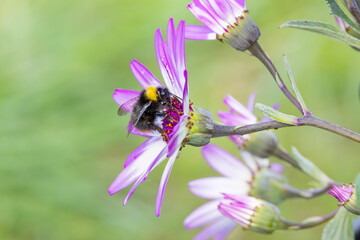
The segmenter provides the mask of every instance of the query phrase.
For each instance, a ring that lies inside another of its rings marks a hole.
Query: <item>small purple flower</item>
[[[241,196],[235,195],[225,194],[224,200],[222,200],[218,207],[219,211],[223,214],[242,226],[244,229],[248,229],[257,232],[266,234],[271,233],[276,230],[280,222],[280,213],[279,209],[275,206],[263,200],[248,196]]]
[[[156,201],[156,216],[160,215],[161,206],[165,189],[172,167],[180,149],[183,145],[189,131],[189,126],[191,126],[190,116],[187,74],[185,63],[184,45],[185,39],[185,21],[180,21],[177,30],[174,25],[173,18],[168,21],[167,36],[167,43],[163,38],[159,28],[155,34],[155,51],[160,70],[166,87],[170,92],[179,98],[171,98],[173,108],[167,110],[166,114],[171,116],[171,121],[165,118],[162,124],[166,136],[156,131],[150,132],[142,132],[134,128],[131,133],[143,136],[148,138],[145,142],[138,147],[126,160],[124,164],[124,168],[111,185],[108,191],[111,195],[132,184],[133,185],[123,203],[124,206],[140,183],[144,182],[147,177],[152,170],[167,158],[169,158],[161,179]],[[149,87],[165,87],[146,67],[134,59],[130,64],[131,70],[141,86],[145,89]],[[113,97],[116,103],[120,106],[127,102],[135,97],[139,96],[140,92],[132,90],[120,89],[116,89]],[[126,110],[131,112],[131,108]]]
[[[260,32],[257,26],[248,15],[248,11],[246,8],[244,0],[195,0],[188,5],[188,8],[191,12],[199,21],[206,26],[190,25],[186,25],[186,38],[194,40],[213,40],[215,39],[224,40],[237,50],[245,51],[259,38]]]
[[[268,160],[256,158],[247,152],[243,151],[240,152],[244,160],[245,164],[231,154],[216,145],[208,144],[202,148],[202,153],[204,158],[213,169],[223,176],[221,177],[212,177],[195,180],[189,183],[189,188],[190,192],[199,197],[211,200],[195,210],[185,219],[184,224],[187,229],[192,229],[206,226],[194,239],[208,239],[213,237],[215,239],[223,239],[237,226],[236,222],[224,215],[219,211],[218,206],[223,200],[225,194],[244,196],[258,193],[261,187],[257,182],[262,182],[266,181],[270,184],[266,187],[266,191],[272,194],[277,191],[271,186],[271,182],[274,180],[273,176],[280,176],[281,170],[279,166],[275,166],[275,172],[273,172]],[[264,199],[268,196],[264,194]]]
[[[339,202],[338,201],[338,206],[343,206],[349,211],[353,213],[353,214],[360,215],[360,210],[358,205],[357,204],[357,198],[355,192],[355,187],[353,184],[349,183],[349,184],[341,186],[335,186],[326,193],[328,193],[336,198]]]
[[[230,136],[230,138],[238,147],[246,150],[259,157],[264,158],[268,158],[271,154],[276,148],[278,144],[278,140],[275,134],[271,131],[266,131],[262,132],[256,133],[240,136]],[[247,108],[230,95],[228,95],[224,98],[224,102],[229,108],[228,112],[223,111],[219,111],[218,114],[222,122],[227,125],[236,126],[248,125],[257,123],[259,121],[255,115],[253,114],[255,98],[255,92],[249,97]],[[269,121],[269,118],[265,117],[262,121]],[[277,104],[272,107],[276,109],[280,106]]]

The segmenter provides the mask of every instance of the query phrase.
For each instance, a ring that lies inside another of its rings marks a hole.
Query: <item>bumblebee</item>
[[[158,125],[161,125],[160,121],[166,117],[165,111],[167,108],[171,108],[171,97],[176,95],[171,94],[168,89],[163,87],[159,87],[149,86],[141,92],[139,96],[132,99],[122,105],[118,110],[118,115],[122,116],[127,113],[126,109],[132,108],[130,122],[130,127],[128,130],[128,136],[134,128],[144,132],[151,131],[157,131],[163,134],[163,129]]]

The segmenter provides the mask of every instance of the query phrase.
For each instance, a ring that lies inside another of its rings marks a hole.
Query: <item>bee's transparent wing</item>
[[[130,121],[130,126],[128,130],[128,136],[129,136],[133,129],[138,123],[140,119],[148,107],[151,105],[152,101],[149,101],[149,102],[145,104],[143,108],[139,113],[137,116],[136,121],[135,119],[134,124],[131,119]]]
[[[132,111],[133,107],[137,102],[139,99],[140,95],[138,96],[137,96],[129,100],[121,105],[118,110],[118,114],[119,116],[123,116],[127,114]]]

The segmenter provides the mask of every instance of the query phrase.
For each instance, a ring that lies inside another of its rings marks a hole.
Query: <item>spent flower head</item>
[[[186,38],[196,40],[211,40],[216,39],[228,42],[233,47],[238,50],[245,51],[254,43],[258,40],[260,33],[258,26],[251,19],[246,8],[244,0],[193,0],[188,6],[188,8],[191,12],[204,26],[190,25],[186,26]]]
[[[341,186],[333,186],[333,188],[328,191],[328,193],[335,197],[339,202],[338,201],[338,206],[342,206],[348,210],[348,211],[354,213],[352,214],[360,215],[360,208],[357,203],[357,199],[355,190],[355,186],[351,183],[349,183],[349,184]]]
[[[139,184],[145,181],[150,172],[157,166],[167,158],[169,158],[161,179],[156,202],[156,215],[159,216],[163,197],[166,185],[174,162],[177,157],[180,150],[187,143],[191,143],[191,134],[197,134],[196,129],[202,133],[206,131],[200,127],[203,126],[209,127],[206,132],[212,132],[211,125],[212,117],[206,114],[206,118],[201,117],[206,113],[206,110],[201,111],[195,109],[189,102],[189,94],[185,61],[184,45],[185,43],[185,21],[180,21],[177,30],[174,25],[173,18],[168,21],[167,36],[167,42],[163,40],[161,31],[158,29],[155,34],[155,51],[160,70],[165,83],[164,85],[143,65],[139,62],[134,60],[130,63],[130,67],[135,77],[144,90],[142,92],[124,89],[116,89],[113,97],[116,103],[123,109],[133,114],[134,107],[126,103],[132,102],[144,94],[153,99],[157,99],[156,93],[156,89],[167,89],[170,94],[170,100],[168,104],[156,112],[156,121],[154,120],[153,126],[154,130],[142,131],[136,128],[137,121],[135,124],[130,123],[128,127],[129,131],[133,134],[140,135],[148,138],[145,142],[138,147],[126,160],[124,164],[124,168],[110,186],[108,191],[111,195],[121,190],[131,184],[133,185],[125,199],[123,204],[125,205]],[[203,134],[198,136],[194,145],[198,145],[208,143],[210,136]],[[197,126],[194,131],[193,126]],[[207,125],[202,122],[206,121]]]

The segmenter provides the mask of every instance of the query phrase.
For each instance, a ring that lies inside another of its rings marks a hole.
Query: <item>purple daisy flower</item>
[[[167,42],[163,40],[161,31],[158,29],[155,34],[155,51],[160,70],[165,83],[165,86],[143,65],[139,62],[134,60],[130,63],[130,67],[135,77],[143,88],[154,87],[166,87],[170,93],[176,96],[171,98],[171,107],[164,112],[171,118],[164,118],[162,122],[162,127],[164,131],[161,135],[158,131],[146,132],[142,132],[134,128],[131,133],[143,136],[148,138],[145,142],[138,147],[126,160],[124,164],[124,168],[111,185],[108,191],[111,195],[132,184],[133,184],[123,203],[124,206],[140,183],[144,182],[147,177],[152,170],[167,158],[170,158],[166,165],[161,179],[156,201],[156,216],[159,216],[163,197],[165,189],[172,167],[180,149],[183,145],[189,131],[189,126],[191,125],[187,77],[184,48],[185,38],[185,21],[180,21],[177,30],[174,25],[173,18],[168,21],[167,34]],[[123,89],[116,89],[113,97],[116,103],[120,106],[132,99],[140,95],[141,92]],[[132,109],[128,108],[127,111],[131,112]]]
[[[206,226],[194,239],[207,239],[211,238],[218,239],[224,239],[237,225],[236,221],[223,214],[219,211],[218,206],[224,199],[224,194],[237,195],[248,195],[257,194],[255,187],[259,184],[256,183],[261,176],[266,176],[267,181],[271,183],[271,178],[266,172],[268,171],[272,173],[271,175],[278,175],[282,174],[283,169],[280,164],[269,165],[269,161],[264,159],[260,159],[253,156],[249,153],[244,151],[240,152],[244,160],[245,164],[231,154],[216,145],[208,144],[202,148],[203,157],[212,168],[223,176],[221,177],[212,177],[195,180],[189,183],[189,188],[190,192],[199,197],[211,200],[195,210],[185,219],[184,224],[187,229],[192,229]],[[273,190],[270,186],[267,191]]]
[[[248,11],[246,8],[244,0],[195,0],[188,5],[188,8],[191,12],[199,21],[206,26],[190,25],[186,25],[186,38],[194,40],[213,40],[215,39],[224,40],[237,50],[245,51],[259,38],[260,32],[257,26],[248,15]]]
[[[255,99],[256,94],[254,93],[249,97],[247,108],[230,95],[226,96],[223,101],[226,106],[230,107],[228,112],[223,111],[219,111],[218,114],[222,122],[227,125],[235,126],[248,125],[253,124],[258,122],[257,117],[253,114]],[[230,136],[230,138],[238,147],[242,147],[245,142],[250,138],[250,135],[245,135],[241,136]]]
[[[249,97],[247,108],[230,95],[226,96],[223,101],[229,108],[228,112],[223,111],[219,111],[218,114],[222,122],[227,125],[236,126],[248,125],[257,123],[259,121],[253,112],[256,93],[254,93]],[[278,144],[278,140],[275,134],[271,131],[262,132],[256,133],[240,136],[230,136],[230,138],[238,147],[246,150],[259,157],[268,158],[277,146]],[[272,120],[264,116],[261,122]],[[275,109],[279,108],[279,104],[276,104],[272,107]]]

